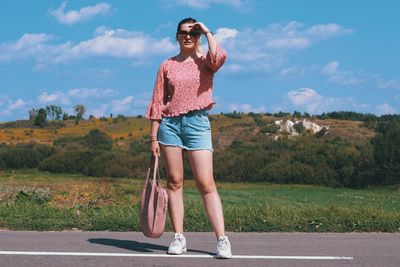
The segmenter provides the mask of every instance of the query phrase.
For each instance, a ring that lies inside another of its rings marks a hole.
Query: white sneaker
[[[230,243],[227,236],[223,236],[222,235],[218,236],[217,250],[217,254],[216,257],[222,259],[227,259],[232,258],[231,247]]]
[[[182,254],[187,251],[186,242],[186,240],[182,233],[175,233],[175,236],[170,245],[167,253],[170,254],[178,255]]]

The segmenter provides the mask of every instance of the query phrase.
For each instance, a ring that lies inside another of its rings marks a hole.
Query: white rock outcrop
[[[279,132],[282,133],[286,133],[292,136],[299,136],[299,134],[296,130],[294,126],[299,124],[303,126],[306,130],[311,132],[314,134],[323,133],[322,135],[326,134],[327,132],[328,127],[323,127],[314,122],[310,121],[306,119],[301,119],[303,120],[298,120],[294,122],[290,120],[279,120],[275,121],[275,125],[277,126]]]

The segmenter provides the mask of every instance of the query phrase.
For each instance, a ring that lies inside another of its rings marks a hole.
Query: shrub
[[[371,142],[374,146],[373,156],[375,164],[375,177],[373,180],[374,183],[378,185],[386,185],[400,183],[400,123],[395,116],[393,120],[390,116],[389,119],[390,120],[379,123],[378,128],[379,134],[372,139]]]
[[[93,130],[92,130],[86,135],[83,138],[84,145],[91,149],[111,150],[112,146],[112,138],[106,134],[106,133],[99,130],[100,129],[95,129]]]
[[[9,169],[32,168],[36,168],[39,164],[42,161],[46,158],[50,157],[55,151],[51,146],[31,143],[29,144],[19,144],[15,146],[9,147],[3,150],[0,154],[1,161],[4,167],[5,168]]]
[[[34,125],[37,126],[41,127],[42,129],[46,124],[46,116],[47,118],[46,110],[42,108],[38,111],[38,113],[35,119]]]
[[[260,131],[265,134],[266,133],[270,133],[274,134],[278,132],[278,129],[276,125],[274,124],[276,123],[269,123],[265,125],[261,128],[261,130]]]
[[[55,154],[41,162],[38,167],[39,170],[48,171],[58,173],[83,173],[86,166],[88,166],[95,156],[97,156],[104,152],[97,150],[89,150],[82,150],[60,151]]]
[[[302,134],[306,132],[306,129],[302,123],[295,123],[297,124],[293,124],[295,125],[293,126],[297,133]]]
[[[38,204],[40,205],[45,204],[51,201],[52,197],[52,195],[49,189],[48,188],[44,189],[41,188],[37,189],[28,189],[24,188],[24,189],[18,192],[15,197],[15,202],[20,203],[26,203],[26,202],[34,204]]]
[[[243,116],[242,115],[239,111],[238,113],[236,110],[230,113],[225,113],[224,115],[227,117],[234,119],[239,119]]]
[[[133,162],[132,158],[128,155],[120,152],[108,151],[94,158],[84,169],[84,175],[97,176],[122,177],[132,177],[131,173]]]
[[[82,148],[84,147],[83,142],[83,137],[81,136],[65,136],[56,139],[53,144],[56,148],[57,149],[63,149],[70,150],[78,148]]]

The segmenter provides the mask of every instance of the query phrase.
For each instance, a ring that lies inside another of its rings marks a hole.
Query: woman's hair
[[[176,34],[176,38],[178,38],[178,35],[181,28],[181,24],[182,25],[186,23],[195,23],[198,21],[190,17],[187,18],[186,18],[182,20],[178,23]]]
[[[182,25],[188,23],[196,23],[197,21],[196,19],[189,17],[182,20],[178,23],[176,34],[176,40],[178,40],[179,30],[180,32],[181,26]],[[201,46],[201,36],[199,36],[198,39],[198,43],[196,48],[197,52],[201,53],[202,55],[203,51],[203,50]]]

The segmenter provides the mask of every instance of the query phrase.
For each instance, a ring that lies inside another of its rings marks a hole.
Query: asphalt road
[[[376,233],[228,233],[234,258],[227,260],[215,259],[216,239],[212,233],[185,233],[188,243],[188,252],[183,256],[174,257],[165,254],[173,234],[165,233],[160,239],[148,239],[142,233],[132,232],[34,232],[0,231],[0,266],[58,266],[93,266],[97,267],[108,266],[244,266],[382,266],[400,266],[400,234]]]

